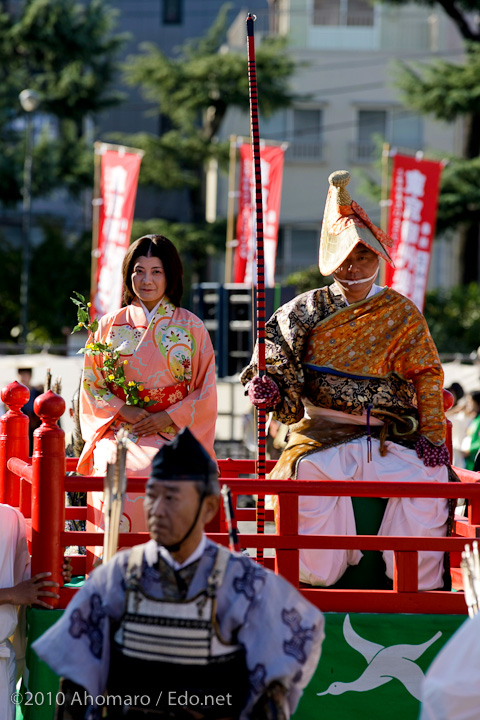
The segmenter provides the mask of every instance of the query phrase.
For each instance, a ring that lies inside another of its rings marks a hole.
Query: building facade
[[[260,39],[272,24],[271,13],[275,14],[275,31],[288,36],[291,52],[300,65],[292,84],[296,94],[306,99],[270,118],[260,118],[260,134],[265,140],[288,143],[285,159],[276,278],[280,282],[292,272],[316,264],[323,209],[330,173],[337,169],[349,169],[352,175],[351,192],[376,223],[380,224],[380,206],[361,194],[359,189],[365,176],[379,181],[382,142],[387,141],[393,149],[407,154],[424,153],[429,157],[442,158],[442,154],[462,153],[462,125],[437,122],[416,114],[404,106],[395,82],[396,62],[427,62],[433,58],[443,58],[453,62],[462,60],[462,40],[454,25],[438,6],[424,7],[414,4],[395,6],[372,4],[367,0],[273,0],[269,16],[259,14],[255,29]],[[449,286],[458,282],[458,244],[447,238],[436,238],[428,286]],[[222,129],[226,138],[230,134],[249,137],[249,118],[233,111]],[[243,46],[238,19],[229,30],[229,42],[233,48]],[[226,184],[221,181],[218,208],[227,208]]]

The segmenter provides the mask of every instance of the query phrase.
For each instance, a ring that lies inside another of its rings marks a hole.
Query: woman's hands
[[[133,425],[134,425],[150,415],[146,409],[138,407],[134,405],[130,405],[124,404],[119,412],[119,418],[124,421]]]
[[[174,424],[166,411],[161,411],[156,413],[146,413],[146,417],[142,418],[132,426],[132,432],[140,437],[155,434],[164,431]]]
[[[140,437],[151,435],[164,431],[174,424],[166,411],[162,411],[155,413],[149,413],[146,409],[128,405],[125,404],[120,410],[119,415],[120,419],[132,425],[132,433]]]

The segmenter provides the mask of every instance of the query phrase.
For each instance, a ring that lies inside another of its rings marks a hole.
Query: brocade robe
[[[274,416],[291,427],[288,443],[270,477],[283,478],[346,480],[448,481],[446,467],[427,468],[415,454],[414,445],[420,434],[436,446],[444,443],[446,424],[443,407],[443,369],[423,315],[412,302],[392,289],[375,286],[363,301],[348,306],[337,284],[302,294],[279,309],[266,324],[266,371],[279,386],[281,397]],[[392,498],[388,503],[378,535],[401,535],[442,536],[446,534],[447,504],[444,499]],[[299,532],[305,534],[356,534],[355,521],[350,498],[301,497],[299,503]],[[313,585],[332,585],[342,576],[348,565],[357,565],[363,555],[358,551],[300,550],[300,580]],[[419,552],[419,589],[433,589],[442,585],[443,553]],[[240,379],[246,384],[256,373],[256,354]],[[392,553],[385,551],[386,574],[391,578],[393,571]]]

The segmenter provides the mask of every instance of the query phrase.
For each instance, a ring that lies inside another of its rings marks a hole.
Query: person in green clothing
[[[471,393],[470,394],[467,403],[472,406],[474,417],[468,426],[467,433],[463,447],[465,454],[465,466],[467,470],[475,470],[475,460],[480,448],[480,391],[476,391]]]

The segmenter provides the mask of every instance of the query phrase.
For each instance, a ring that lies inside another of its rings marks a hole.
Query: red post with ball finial
[[[61,572],[62,568],[64,549],[61,544],[61,535],[65,526],[65,480],[66,468],[64,432],[57,424],[65,409],[64,399],[49,390],[35,399],[34,410],[43,422],[34,432],[34,444],[32,460],[32,575],[42,572],[52,571],[51,580],[63,584]],[[52,607],[58,607],[58,599],[44,598]]]
[[[0,395],[2,401],[9,409],[0,419],[0,502],[16,507],[20,506],[20,482],[18,476],[7,468],[7,463],[10,458],[17,457],[24,461],[28,461],[29,449],[28,431],[29,421],[27,416],[21,412],[21,408],[28,402],[30,395],[28,388],[18,382],[14,381],[2,389]]]

